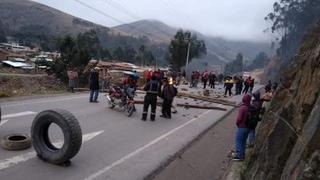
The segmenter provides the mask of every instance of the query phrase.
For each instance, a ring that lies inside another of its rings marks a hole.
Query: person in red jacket
[[[245,156],[246,143],[249,131],[246,125],[246,122],[248,114],[249,106],[250,106],[251,96],[248,94],[243,95],[242,104],[239,109],[238,115],[236,121],[237,129],[238,127],[236,134],[236,143],[235,141],[236,147],[236,152],[234,155],[234,160],[244,160]]]
[[[150,69],[146,70],[145,73],[146,83],[148,83],[151,79],[151,77],[152,73]]]

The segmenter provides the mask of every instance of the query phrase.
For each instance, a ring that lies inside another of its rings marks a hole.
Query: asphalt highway
[[[0,180],[33,180],[44,179],[48,180],[55,179],[65,180],[74,179],[74,180],[85,179],[89,180],[94,179],[131,180],[139,180],[144,178],[161,166],[169,159],[173,157],[177,152],[206,129],[211,126],[233,108],[231,107],[211,103],[212,106],[226,107],[228,111],[193,109],[178,108],[178,113],[172,115],[172,119],[164,119],[159,117],[160,114],[158,106],[156,121],[141,121],[142,105],[136,105],[137,110],[132,117],[128,117],[117,108],[112,110],[107,108],[106,99],[101,93],[99,97],[99,103],[89,103],[89,97],[88,93],[77,93],[58,96],[37,98],[30,98],[5,102],[1,102],[2,112],[2,122],[0,126],[0,138],[7,134],[18,133],[26,133],[30,135],[30,130],[32,122],[36,114],[44,110],[58,108],[67,110],[74,114],[80,123],[83,135],[83,143],[80,152],[71,160],[72,164],[68,167],[59,166],[46,163],[37,158],[33,148],[21,151],[7,151],[0,148]],[[177,98],[177,102],[187,102],[191,103],[204,104],[205,102],[182,98]],[[51,129],[53,136],[59,138],[59,128],[54,127]],[[231,100],[240,100],[241,96],[231,97]],[[142,99],[142,95],[139,95],[138,99]]]

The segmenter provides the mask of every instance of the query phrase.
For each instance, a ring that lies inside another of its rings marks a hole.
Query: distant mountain
[[[234,41],[226,40],[222,38],[206,36],[196,31],[192,30],[190,31],[197,34],[198,38],[204,40],[207,46],[208,52],[208,56],[206,59],[211,60],[218,64],[223,64],[230,61],[235,59],[237,53],[242,53],[248,61],[253,59],[259,52],[264,51],[268,54],[272,54],[269,43],[259,43],[243,41]],[[110,28],[115,31],[120,32],[123,34],[138,37],[146,37],[154,42],[160,42],[169,44],[171,39],[175,34],[179,28],[172,27],[167,25],[162,22],[155,20],[142,20],[131,23]]]
[[[155,20],[140,20],[142,21],[137,21],[132,23],[116,26],[112,28],[111,29],[124,34],[137,37],[146,37],[156,43],[158,42],[162,43],[166,43],[170,42],[170,41],[177,31],[178,29],[167,25],[162,22]]]
[[[168,50],[167,47],[178,29],[156,20],[143,20],[110,28],[99,25],[93,23],[70,15],[55,9],[32,1],[24,0],[0,0],[0,33],[23,41],[27,45],[31,44],[51,49],[54,47],[54,38],[58,36],[63,36],[67,34],[76,35],[93,29],[97,32],[102,45],[107,48],[112,52],[119,46],[123,47],[130,46],[137,49],[143,44],[149,46],[159,61],[165,62],[165,58]],[[255,55],[262,51],[268,52],[268,45],[264,43],[236,42],[225,40],[221,38],[209,37],[195,31],[191,31],[197,34],[198,38],[204,40],[207,46],[208,52],[206,57],[198,62],[208,62],[208,64],[224,64],[236,58],[237,52],[242,52],[245,58],[249,59],[253,59]]]
[[[55,9],[32,1],[26,0],[0,0],[0,23],[2,27],[9,36],[15,33],[27,33],[52,35],[71,34],[75,34],[87,31],[94,28],[101,27],[101,26],[72,16]]]

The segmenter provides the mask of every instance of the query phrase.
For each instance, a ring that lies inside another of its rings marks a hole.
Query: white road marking
[[[8,120],[1,120],[0,125],[1,126],[8,122]]]
[[[2,160],[0,160],[0,170],[6,169],[7,168],[18,164],[22,162],[24,162],[33,158],[36,157],[36,152],[34,151],[33,151],[20,155],[16,156]],[[105,131],[102,131],[104,130],[90,133],[83,135],[82,140],[83,143],[88,141],[92,139]],[[53,144],[58,144],[62,142],[57,142]]]
[[[30,111],[27,111],[23,112],[10,114],[4,115],[1,117],[5,119],[7,118],[22,117],[20,116],[32,115],[36,114],[36,112]]]
[[[92,174],[86,178],[84,179],[87,180],[92,180],[97,178],[108,171],[114,167],[119,165],[126,161],[127,160],[140,153],[146,149],[162,140],[166,139],[168,136],[183,128],[189,124],[195,121],[204,115],[210,112],[212,110],[208,110],[200,115],[196,118],[194,118],[187,122],[177,127],[155,139],[142,147],[130,153],[118,160],[100,170],[95,173]]]
[[[56,99],[41,101],[31,102],[21,103],[11,104],[1,106],[3,107],[12,107],[16,106],[29,105],[34,104],[47,103],[54,102],[65,101],[74,99],[78,99],[87,97],[87,95],[80,95],[82,96],[70,97],[71,98]]]

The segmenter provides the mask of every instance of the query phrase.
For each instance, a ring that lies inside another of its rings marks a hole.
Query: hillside
[[[167,25],[162,22],[155,20],[140,20],[142,21],[137,21],[129,24],[125,24],[114,27],[111,29],[128,35],[130,35],[136,37],[141,37],[145,36],[154,41],[155,42],[166,43],[170,42],[171,38],[174,36],[178,29],[176,28],[171,27]]]
[[[291,63],[281,77],[281,86],[276,92],[273,98],[269,109],[260,124],[254,149],[248,160],[246,169],[243,175],[243,179],[250,180],[287,180],[292,179],[315,180],[319,179],[320,175],[319,166],[320,168],[320,154],[319,147],[320,133],[319,129],[320,121],[320,35],[320,23],[318,23],[311,32],[306,35],[298,53],[296,54]]]
[[[0,24],[3,29],[7,35],[12,35],[15,33],[27,33],[52,35],[69,34],[75,34],[87,31],[93,28],[102,27],[84,20],[79,19],[67,14],[52,8],[38,3],[26,0],[0,0]]]
[[[55,46],[55,38],[59,36],[63,36],[67,34],[75,35],[79,33],[94,29],[98,32],[99,38],[103,47],[109,49],[112,53],[116,48],[130,46],[137,49],[143,44],[149,46],[161,64],[165,64],[165,55],[167,52],[167,46],[178,29],[156,20],[143,20],[114,27],[110,29],[67,14],[55,9],[32,1],[24,0],[0,0],[0,36],[9,36],[24,43],[25,45],[40,46],[45,50],[54,50]],[[192,31],[201,39],[205,41],[208,51],[207,56],[201,62],[207,61],[210,64],[224,64],[234,59],[238,52],[242,52],[246,59],[252,59],[261,51],[268,51],[268,47],[267,43],[236,42],[225,40],[221,38],[209,37],[198,32]]]
[[[261,42],[234,41],[226,40],[222,38],[206,36],[196,31],[190,30],[194,33],[201,39],[205,41],[208,49],[208,59],[212,59],[215,63],[219,64],[223,64],[232,60],[235,58],[237,53],[242,52],[246,60],[252,60],[259,52],[264,51],[270,55],[274,52],[270,50],[270,44]],[[137,37],[146,37],[154,42],[170,43],[170,41],[175,34],[178,29],[167,25],[162,22],[155,20],[142,20],[135,22],[114,27],[111,28],[112,30],[120,32],[123,34],[129,35]]]

